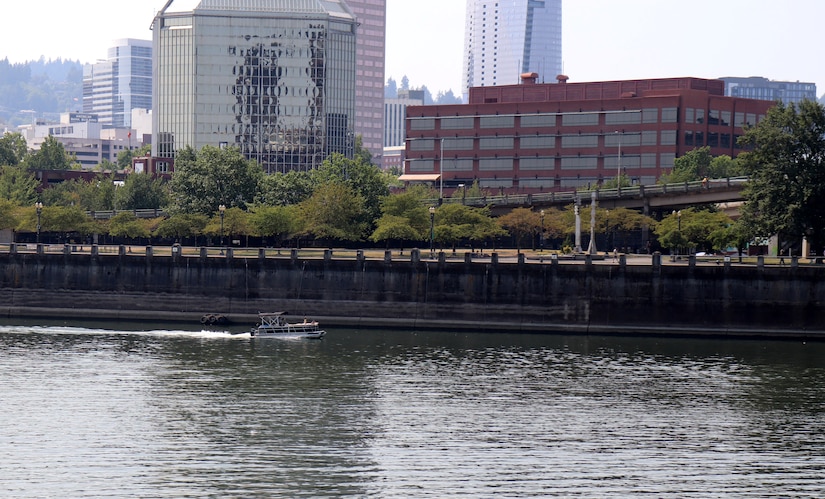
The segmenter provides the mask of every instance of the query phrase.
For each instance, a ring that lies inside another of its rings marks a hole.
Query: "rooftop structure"
[[[775,102],[780,101],[786,104],[791,103],[797,103],[805,99],[817,101],[816,83],[802,82],[776,81],[761,77],[724,77],[720,80],[725,81],[725,95],[736,97],[764,100]]]

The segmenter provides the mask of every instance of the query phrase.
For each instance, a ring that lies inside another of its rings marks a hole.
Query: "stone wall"
[[[0,254],[0,316],[43,316],[197,321],[204,313],[221,313],[240,325],[251,325],[257,312],[285,311],[296,316],[310,316],[330,325],[579,333],[766,335],[797,337],[825,336],[825,267],[813,265],[768,266],[719,264],[715,265],[662,265],[654,256],[647,265],[594,264],[590,261],[529,263],[479,262],[468,257],[463,261],[421,261],[415,252],[408,260],[338,259],[259,258],[169,257],[136,255],[40,254]]]

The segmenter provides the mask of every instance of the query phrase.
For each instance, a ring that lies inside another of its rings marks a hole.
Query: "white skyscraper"
[[[558,74],[562,73],[562,0],[467,0],[466,9],[463,79],[464,102],[467,102],[467,94],[470,87],[519,84],[521,73],[536,72],[539,82],[553,82]]]
[[[109,49],[107,59],[84,66],[83,91],[83,112],[98,115],[100,123],[113,125],[117,127],[129,127],[131,123],[131,113],[133,109],[152,109],[152,42],[147,40],[121,39],[115,41],[115,45]]]

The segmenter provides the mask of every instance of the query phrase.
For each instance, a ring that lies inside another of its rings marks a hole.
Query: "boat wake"
[[[162,329],[134,330],[77,327],[73,326],[52,325],[36,326],[0,325],[0,334],[82,335],[123,335],[153,337],[185,337],[207,339],[248,339],[252,336],[248,332],[235,333],[227,330],[166,330]]]

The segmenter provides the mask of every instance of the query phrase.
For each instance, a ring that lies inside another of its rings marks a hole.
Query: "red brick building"
[[[460,184],[468,185],[477,180],[481,187],[504,193],[525,193],[558,190],[572,190],[578,187],[595,186],[622,173],[634,183],[651,184],[673,167],[674,159],[697,147],[710,146],[712,154],[736,156],[742,150],[736,145],[745,125],[754,125],[765,116],[772,102],[724,96],[724,81],[693,78],[681,78],[575,83],[568,83],[566,77],[560,76],[557,84],[537,84],[535,74],[524,74],[520,85],[480,87],[470,88],[469,104],[421,106],[407,108],[406,135],[406,153],[403,181],[428,181],[435,175],[443,175],[435,184],[450,192]]]

